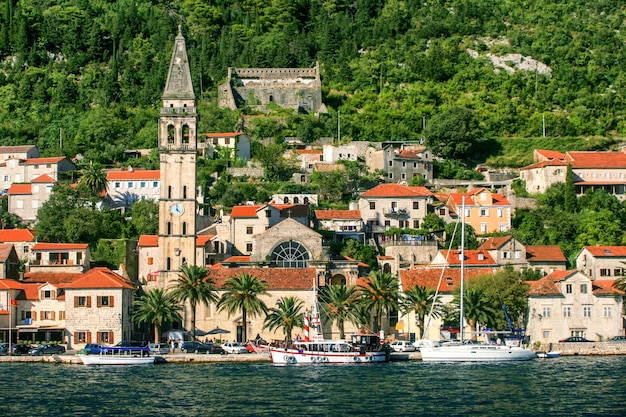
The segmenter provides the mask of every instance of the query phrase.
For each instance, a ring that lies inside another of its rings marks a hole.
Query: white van
[[[168,344],[166,343],[151,343],[147,346],[149,347],[151,353],[160,355],[163,354],[169,354],[170,352],[170,348]]]

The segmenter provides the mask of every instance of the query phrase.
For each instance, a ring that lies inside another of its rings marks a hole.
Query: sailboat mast
[[[461,271],[460,274],[460,333],[461,344],[464,340],[464,264],[465,258],[464,254],[465,238],[465,196],[463,196],[462,199],[461,233],[460,258]]]

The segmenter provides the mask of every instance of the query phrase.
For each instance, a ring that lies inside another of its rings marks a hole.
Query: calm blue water
[[[127,367],[88,367],[80,365],[30,363],[1,363],[0,416],[296,416],[598,416],[626,416],[626,356],[614,357],[569,357],[508,364],[427,364],[415,361],[363,366],[346,365],[328,366],[276,366],[266,363],[206,363]]]

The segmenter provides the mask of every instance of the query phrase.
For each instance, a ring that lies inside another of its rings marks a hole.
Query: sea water
[[[43,363],[1,363],[0,416],[290,416],[605,416],[626,416],[626,356],[583,357],[578,356],[534,360],[526,362],[489,364],[438,364],[410,361],[365,365],[333,365],[277,366],[267,363],[201,363],[136,366],[91,366]]]

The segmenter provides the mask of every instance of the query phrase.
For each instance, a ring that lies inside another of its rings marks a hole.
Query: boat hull
[[[559,351],[552,351],[548,352],[542,351],[536,352],[536,354],[537,358],[553,358],[560,357],[561,352]]]
[[[137,365],[154,364],[156,358],[152,356],[139,356],[137,357],[129,356],[99,355],[78,355],[83,363],[83,364],[88,365]]]
[[[515,361],[521,361],[530,360],[536,358],[535,354],[532,350],[521,347],[490,345],[461,345],[457,346],[445,346],[420,349],[423,362],[492,362]]]
[[[305,351],[296,349],[278,348],[271,347],[270,350],[270,355],[273,363],[283,365],[293,365],[297,364],[301,365],[322,364],[366,364],[388,362],[388,356],[385,351],[367,352],[363,353],[357,352],[323,352]]]

